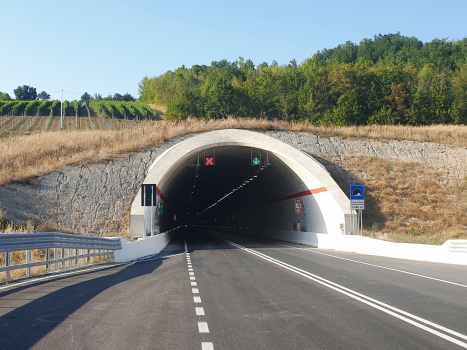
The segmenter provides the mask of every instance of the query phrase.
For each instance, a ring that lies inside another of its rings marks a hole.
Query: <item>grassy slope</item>
[[[389,139],[437,142],[458,146],[467,146],[467,126],[440,126],[418,127],[396,126],[338,127],[316,127],[308,125],[275,121],[244,119],[228,119],[215,121],[189,120],[182,122],[148,122],[124,131],[78,131],[53,132],[17,137],[0,138],[0,185],[5,185],[11,182],[21,182],[56,171],[68,165],[84,163],[88,164],[105,161],[124,153],[141,151],[160,146],[168,139],[185,134],[231,128],[238,128],[256,130],[289,130],[297,132],[310,132],[323,137],[336,136],[346,138],[371,139]],[[463,179],[454,186],[449,186],[443,181],[440,173],[418,164],[366,157],[343,157],[339,164],[344,170],[353,174],[369,189],[370,197],[364,220],[367,235],[397,241],[415,242],[435,244],[443,243],[446,239],[467,237],[465,231],[467,224],[466,208],[467,186]],[[345,191],[348,183],[341,181],[340,185]]]

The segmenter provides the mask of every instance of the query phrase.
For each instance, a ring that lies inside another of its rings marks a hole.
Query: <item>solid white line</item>
[[[194,272],[189,272],[190,277],[191,276],[194,276]]]
[[[202,349],[203,350],[214,350],[214,348],[212,342],[203,342],[201,343]]]
[[[440,279],[427,276],[406,271],[373,264],[360,261],[341,257],[333,255],[315,251],[311,249],[296,247],[288,245],[270,241],[267,242],[271,242],[270,243],[286,247],[295,248],[293,249],[304,250],[316,254],[318,254],[343,260],[357,263],[370,266],[384,269],[402,273],[419,277],[436,281],[445,283],[462,287],[467,288],[467,285]]]
[[[194,296],[193,299],[194,299],[194,303],[201,303],[201,298],[198,296]]]
[[[192,288],[192,293],[195,294],[199,294],[199,289],[197,288]]]
[[[200,316],[204,316],[205,315],[204,308],[202,307],[195,307],[196,315]]]
[[[80,268],[78,269],[80,270],[63,273],[59,273],[43,277],[16,283],[12,282],[13,284],[8,285],[6,286],[0,287],[0,290],[8,289],[22,285],[53,278],[58,278],[64,276],[80,273],[95,270],[106,268],[123,265],[128,263],[120,263],[122,264],[110,265],[102,266],[91,268]],[[53,263],[53,260],[50,261]]]
[[[209,333],[209,330],[207,322],[198,322],[198,326],[200,334],[201,333]]]
[[[306,271],[300,269],[264,254],[227,240],[223,240],[230,244],[270,262],[327,287],[375,308],[388,314],[424,330],[465,348],[467,348],[467,343],[461,341],[439,332],[420,323],[389,310],[393,310],[419,321],[463,339],[467,339],[467,336],[434,323],[376,300],[347,288]]]
[[[190,276],[190,280],[195,280],[195,277],[194,276]]]
[[[197,282],[191,282],[191,286],[197,286]]]

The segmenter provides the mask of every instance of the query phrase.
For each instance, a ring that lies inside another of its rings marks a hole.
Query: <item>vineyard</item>
[[[158,112],[152,109],[146,104],[137,102],[103,101],[91,101],[89,107],[76,101],[64,101],[63,106],[63,130],[119,130],[130,129],[146,120],[160,120]],[[61,129],[60,106],[60,101],[56,100],[52,101],[39,101],[0,101],[0,137],[5,136],[21,135],[49,131],[57,131]]]

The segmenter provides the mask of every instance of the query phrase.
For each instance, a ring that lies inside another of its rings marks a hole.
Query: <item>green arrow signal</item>
[[[254,165],[259,165],[261,161],[259,157],[254,157],[252,161]]]

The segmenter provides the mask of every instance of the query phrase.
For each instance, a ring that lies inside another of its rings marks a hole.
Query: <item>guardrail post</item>
[[[50,248],[46,248],[46,261],[49,262],[50,260]],[[50,264],[46,264],[46,269],[49,274],[50,271]]]
[[[85,258],[83,258],[85,257],[81,258],[81,264],[84,268],[85,264]],[[81,255],[84,255],[85,253],[85,249],[81,249]]]
[[[11,265],[11,257],[10,252],[5,252],[5,266],[7,267]],[[7,282],[11,281],[10,280],[10,271],[6,271],[7,278]]]
[[[61,256],[62,260],[61,267],[62,270],[65,270],[66,266],[65,268],[65,261],[63,260],[65,256],[65,250],[63,247],[61,250]]]
[[[79,256],[78,249],[75,249],[75,255],[77,258],[78,254]],[[75,259],[75,267],[78,267],[78,259]]]
[[[59,250],[58,248],[54,248],[54,260],[58,260],[59,258]],[[56,261],[54,264],[54,272],[57,272],[58,270],[58,264]]]
[[[73,261],[70,259],[68,261],[68,267],[71,269],[73,266]],[[73,252],[72,254],[73,250],[71,249],[69,249],[68,257],[71,258],[73,256]]]
[[[91,264],[90,263],[90,258],[88,255],[87,260],[87,265]],[[87,249],[87,253],[89,256],[90,252],[90,249]]]
[[[31,263],[31,250],[27,250],[26,253],[26,261],[27,263]],[[26,277],[30,277],[31,275],[31,267],[27,267],[26,270]]]

